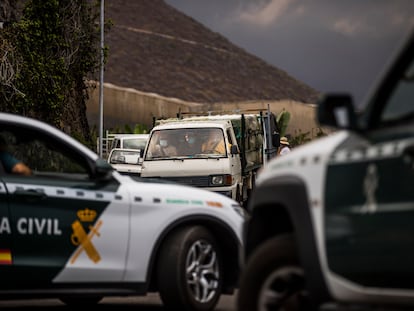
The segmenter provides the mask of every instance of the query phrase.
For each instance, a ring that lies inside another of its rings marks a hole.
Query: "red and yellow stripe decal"
[[[0,249],[0,265],[11,265],[12,263],[12,258],[11,251],[8,249]]]

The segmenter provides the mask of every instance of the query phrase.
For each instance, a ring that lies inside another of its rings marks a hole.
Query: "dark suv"
[[[414,45],[414,31],[386,68],[375,86],[364,111],[356,112],[350,96],[345,94],[326,94],[319,102],[317,114],[320,125],[335,128],[331,134],[296,148],[288,155],[272,160],[258,177],[248,208],[251,216],[244,229],[244,236],[246,265],[241,276],[237,311],[273,310],[311,310],[346,305],[385,309],[407,307],[414,309]]]

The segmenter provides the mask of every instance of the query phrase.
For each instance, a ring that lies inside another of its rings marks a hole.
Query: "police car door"
[[[326,213],[325,223],[328,266],[334,273],[355,283],[368,287],[372,286],[384,288],[399,288],[403,289],[414,288],[414,247],[414,107],[414,66],[408,61],[406,65],[393,73],[393,78],[381,86],[378,96],[374,97],[375,105],[368,120],[370,130],[359,135],[354,133],[334,153],[327,172]]]
[[[2,181],[1,176],[4,172],[4,169],[0,161],[0,198],[1,196],[0,203],[0,275],[4,276],[5,270],[1,267],[7,267],[11,262],[11,254],[12,240],[9,219],[9,213],[7,201],[7,194],[5,185]]]
[[[55,282],[100,281],[120,281],[124,270],[127,245],[129,203],[122,199],[115,200],[116,192],[119,186],[116,181],[98,182],[90,177],[88,164],[80,153],[53,137],[37,136],[35,129],[24,129],[19,128],[19,132],[6,131],[10,138],[12,152],[30,166],[33,171],[33,176],[23,176],[8,174],[2,176],[8,195],[9,210],[8,229],[13,241],[11,246],[7,244],[5,249],[10,252],[6,268],[9,274],[1,272],[3,284],[19,286],[40,286]],[[4,216],[4,202],[1,211]],[[5,276],[9,277],[6,282]]]

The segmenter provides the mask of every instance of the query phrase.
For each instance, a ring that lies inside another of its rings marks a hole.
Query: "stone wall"
[[[116,128],[123,128],[126,124],[133,128],[137,124],[141,124],[147,127],[148,131],[152,128],[153,118],[168,117],[176,117],[178,112],[196,112],[219,111],[228,113],[239,111],[245,112],[250,111],[269,110],[277,114],[284,110],[289,112],[291,115],[290,121],[286,132],[293,137],[301,133],[309,132],[311,139],[315,137],[318,131],[319,127],[315,119],[315,105],[291,101],[287,100],[283,101],[255,101],[206,104],[183,101],[175,98],[169,98],[150,93],[146,93],[128,88],[123,88],[110,84],[104,83],[103,100],[104,130],[108,130]],[[89,124],[91,128],[99,128],[99,85],[90,90],[90,99],[87,105],[87,115]]]

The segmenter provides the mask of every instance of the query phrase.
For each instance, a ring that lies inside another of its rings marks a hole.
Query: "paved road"
[[[138,311],[162,311],[164,309],[157,294],[150,294],[144,297],[107,298],[104,298],[93,310],[112,311],[120,311],[121,309],[127,311],[131,310]],[[5,311],[61,311],[70,309],[57,299],[48,299],[46,300],[31,300],[9,301],[0,301],[0,310]],[[216,311],[235,311],[235,295],[223,295],[215,310]]]

